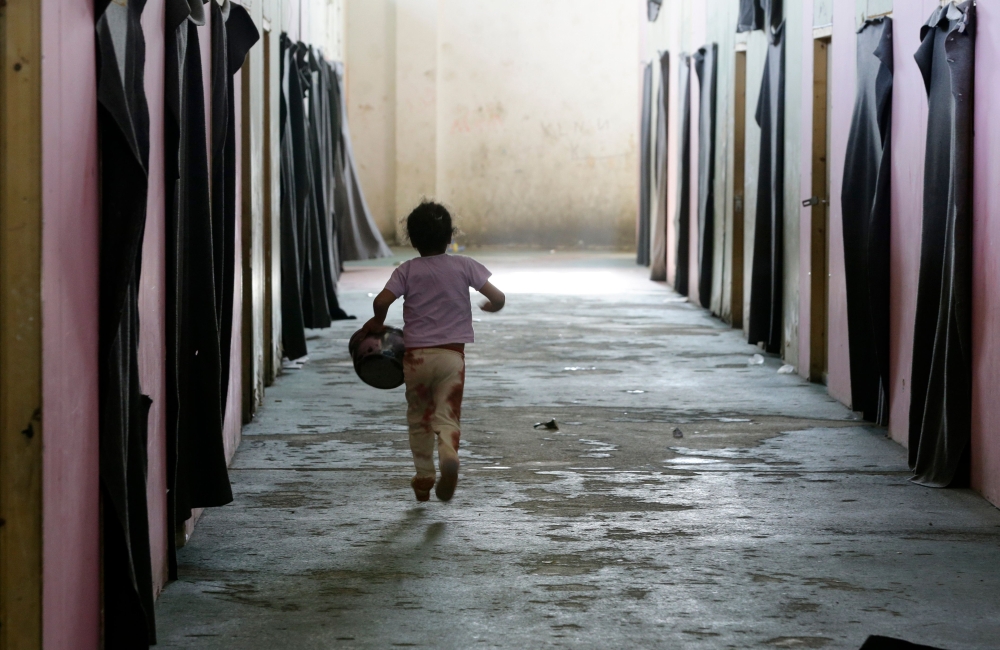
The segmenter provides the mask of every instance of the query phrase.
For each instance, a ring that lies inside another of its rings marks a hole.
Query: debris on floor
[[[748,365],[764,365],[764,357],[759,354],[754,354],[748,361]]]
[[[795,374],[795,367],[789,364],[785,364],[778,369],[777,374]]]
[[[558,424],[555,419],[551,419],[550,421],[546,422],[541,422],[537,423],[532,427],[536,429],[559,430]]]
[[[684,437],[682,430],[678,428],[674,428],[673,431],[673,437],[679,439]]]

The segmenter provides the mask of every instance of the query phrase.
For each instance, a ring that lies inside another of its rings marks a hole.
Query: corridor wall
[[[41,595],[38,641],[44,648],[96,650],[101,644],[101,592],[99,486],[98,334],[99,196],[94,9],[92,0],[42,0],[41,5],[41,215],[42,256],[41,295],[41,407],[36,419],[43,421],[41,465]],[[145,41],[144,83],[149,115],[149,179],[138,303],[140,329],[138,356],[141,389],[153,399],[148,421],[146,494],[154,597],[168,580],[168,533],[166,505],[166,284],[164,141],[165,0],[147,0],[140,20]],[[236,151],[236,212],[248,218],[235,220],[235,241],[248,241],[254,260],[248,266],[255,274],[261,267],[262,222],[266,214],[262,149],[267,134],[278,135],[263,119],[263,48],[257,47],[234,80]],[[343,55],[342,4],[339,0],[267,0],[245,2],[258,29],[280,30],[286,25],[322,48],[330,59]],[[243,246],[235,247],[235,294],[233,298],[233,332],[223,439],[228,460],[239,445],[244,399],[243,354]],[[249,284],[254,350],[253,400],[257,400],[267,378],[260,373],[265,352],[272,355],[271,373],[280,367],[280,329],[266,351],[260,338],[263,309],[261,278],[255,276]],[[210,123],[211,16],[199,30],[206,118]],[[185,536],[192,532],[198,512],[186,525]],[[244,237],[244,222],[252,227],[252,237]]]
[[[514,243],[575,246],[579,243],[633,247],[638,188],[638,136],[634,134],[640,97],[633,91],[640,78],[635,61],[637,15],[622,5],[601,0],[491,3],[484,0],[404,0],[397,2],[351,0],[347,10],[351,33],[364,32],[367,39],[348,39],[348,110],[366,194],[394,211],[380,217],[385,236],[395,235],[397,222],[424,196],[437,198],[454,208],[468,243]]]

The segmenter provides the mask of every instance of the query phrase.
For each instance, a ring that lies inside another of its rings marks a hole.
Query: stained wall
[[[384,233],[393,238],[398,220],[423,197],[441,199],[455,210],[468,243],[519,243],[549,245],[633,245],[637,190],[637,140],[635,136],[637,17],[631,6],[599,0],[512,1],[498,4],[484,0],[403,0],[396,2],[353,0],[348,6],[348,32],[367,35],[367,39],[349,38],[347,52],[349,114],[363,188]]]
[[[88,0],[43,0],[42,5],[42,152],[42,386],[43,456],[42,465],[43,515],[43,643],[45,648],[97,650],[100,640],[99,566],[98,385],[98,266],[99,210],[97,186],[97,109],[93,3]]]

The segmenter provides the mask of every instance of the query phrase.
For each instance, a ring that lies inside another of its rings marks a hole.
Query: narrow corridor
[[[1000,586],[1000,512],[970,490],[932,490],[909,483],[905,450],[796,374],[778,374],[778,358],[748,364],[756,350],[740,334],[647,278],[630,254],[477,253],[509,296],[508,308],[497,316],[476,312],[478,344],[469,347],[460,484],[453,502],[413,502],[402,390],[381,392],[363,385],[353,373],[346,343],[359,321],[343,321],[311,334],[309,363],[280,377],[244,437],[231,469],[235,503],[206,512],[189,542],[179,553],[180,580],[169,585],[156,605],[161,648],[490,647],[765,647],[858,648],[869,634],[884,634],[953,649],[991,646],[1000,635],[995,596]],[[339,288],[346,311],[367,318],[371,299],[392,271],[392,260],[350,264]],[[559,430],[532,428],[554,417]],[[388,322],[402,321],[396,304]]]

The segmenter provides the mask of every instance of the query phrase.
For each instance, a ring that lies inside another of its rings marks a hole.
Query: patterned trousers
[[[438,451],[439,463],[449,459],[457,460],[460,437],[460,422],[465,376],[465,356],[457,351],[439,348],[426,348],[407,351],[404,358],[404,374],[408,407],[409,440],[417,477],[435,477],[433,451],[436,442]]]

